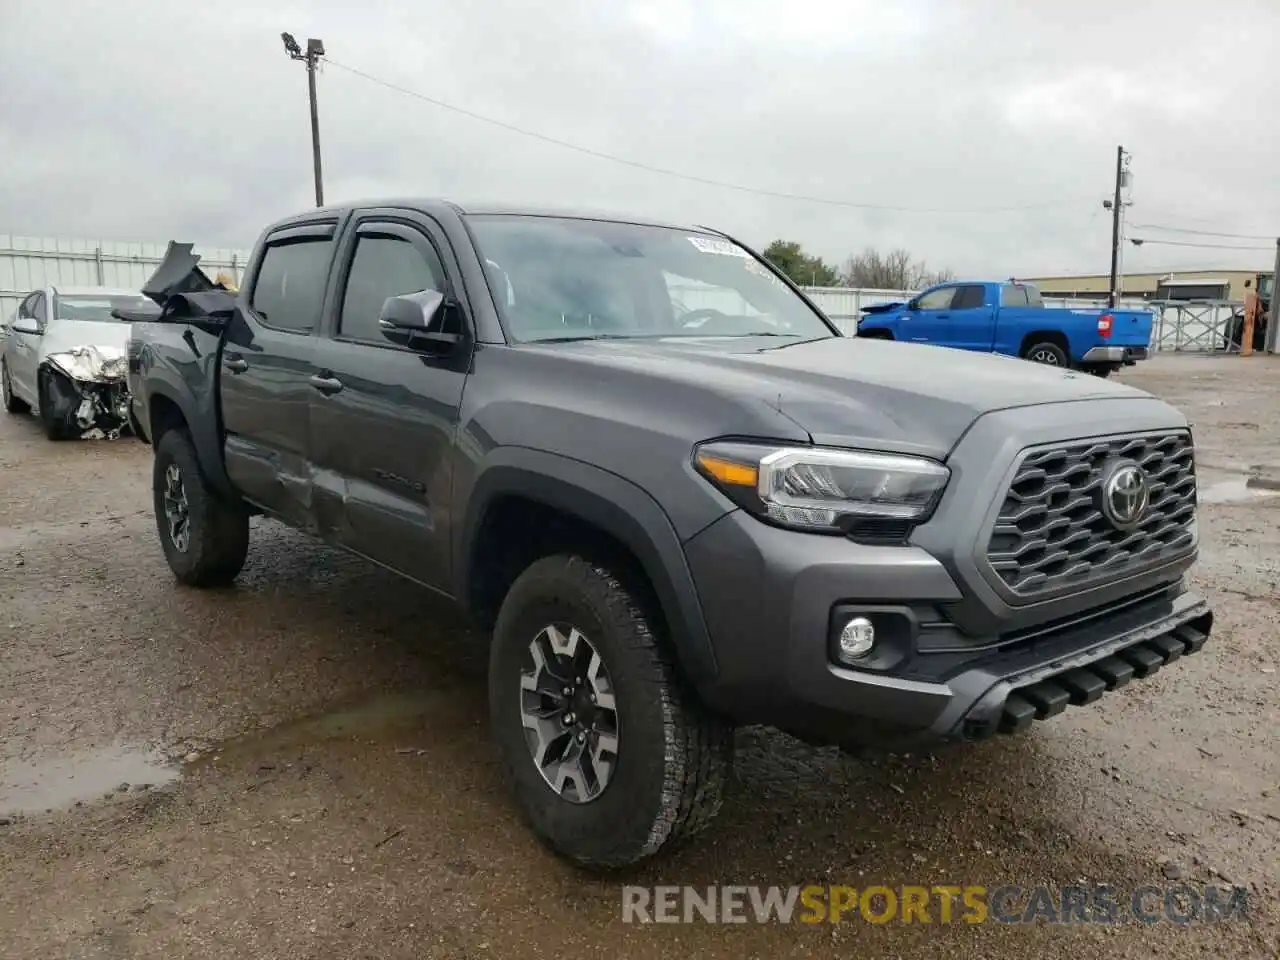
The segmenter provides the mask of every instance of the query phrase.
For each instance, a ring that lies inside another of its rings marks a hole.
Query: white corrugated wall
[[[22,298],[32,291],[51,283],[82,286],[105,286],[138,290],[163,259],[166,243],[35,237],[0,234],[0,321],[9,322]],[[201,266],[212,279],[221,268],[231,271],[238,282],[247,258],[246,250],[197,246],[194,251],[202,257]]]

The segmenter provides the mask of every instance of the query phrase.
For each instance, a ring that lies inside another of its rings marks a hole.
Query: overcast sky
[[[249,246],[265,223],[313,204],[305,68],[285,57],[279,32],[323,38],[331,59],[318,78],[326,201],[393,195],[443,195],[597,207],[719,226],[756,245],[787,237],[835,261],[867,246],[905,246],[935,267],[998,276],[1107,270],[1110,224],[1100,202],[1110,191],[1118,142],[1133,151],[1133,223],[1266,236],[1280,232],[1280,5],[1270,0],[892,0],[644,0],[474,0],[470,3],[292,2],[222,0],[201,6],[147,0],[0,0],[0,232]],[[513,125],[635,162],[754,189],[872,205],[862,208],[771,197],[647,172],[509,132],[376,85],[337,64]],[[1146,245],[1127,248],[1126,269],[1271,265],[1270,252]],[[1131,236],[1272,248],[1273,244],[1133,228]]]

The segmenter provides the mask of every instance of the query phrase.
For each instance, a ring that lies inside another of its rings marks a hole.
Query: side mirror
[[[20,318],[13,323],[9,328],[10,332],[14,332],[38,336],[43,334],[39,328],[37,322],[26,318]]]
[[[444,332],[441,328],[444,314],[454,305],[439,291],[427,290],[420,292],[389,297],[384,303],[379,316],[379,325],[385,338],[395,343],[408,346],[418,346],[437,352],[447,352],[463,340],[461,333]]]

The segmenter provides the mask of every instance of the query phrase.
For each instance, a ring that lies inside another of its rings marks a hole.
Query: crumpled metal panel
[[[127,364],[125,351],[115,347],[88,345],[82,345],[65,351],[49,354],[46,359],[75,381],[99,383],[122,381],[127,376]]]

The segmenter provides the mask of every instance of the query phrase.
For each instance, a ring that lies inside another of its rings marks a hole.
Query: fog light
[[[869,619],[860,616],[852,618],[844,625],[839,636],[839,655],[842,660],[854,660],[862,657],[869,653],[875,643],[875,632],[873,624]]]

